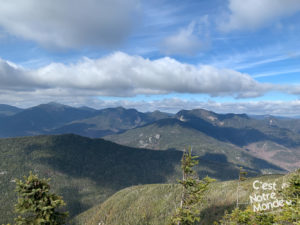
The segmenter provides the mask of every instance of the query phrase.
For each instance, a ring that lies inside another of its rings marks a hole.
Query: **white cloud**
[[[205,17],[203,17],[201,21],[197,23],[194,21],[189,24],[188,27],[182,29],[177,33],[173,35],[166,37],[162,42],[161,47],[161,51],[166,54],[169,55],[195,55],[201,50],[205,49],[208,45],[208,34],[204,34],[200,33],[200,26],[207,26],[208,20],[206,15]],[[201,41],[200,36],[204,37]]]
[[[144,101],[130,100],[108,100],[104,101],[98,100],[99,96],[118,96],[123,97],[141,95],[139,94],[149,95],[175,93],[202,93],[214,96],[231,96],[239,98],[256,97],[264,94],[269,91],[279,91],[290,94],[300,95],[300,85],[279,85],[260,83],[256,81],[248,75],[230,69],[219,69],[206,65],[197,66],[181,63],[171,58],[167,57],[155,60],[151,60],[138,56],[133,56],[118,52],[102,58],[93,60],[86,58],[75,64],[69,64],[53,63],[38,69],[26,69],[15,64],[0,59],[0,102],[25,107],[53,101],[57,101],[66,104],[70,104],[75,106],[86,105],[98,108],[112,107],[121,105],[128,108],[132,107],[144,111],[152,111],[157,109],[170,112],[175,112],[181,109],[203,108],[222,113],[229,112],[257,114],[292,115],[298,114],[300,107],[300,101],[276,101],[241,102],[221,103],[209,101],[205,102],[194,100],[184,100],[177,98],[159,100],[155,101],[148,98]]]
[[[32,91],[32,88],[35,88],[44,86],[45,85],[39,86],[41,85],[34,81],[34,77],[32,77],[31,73],[16,65],[10,62],[5,61],[1,59],[0,60],[0,81],[1,79],[0,86],[0,92],[1,90],[22,91]]]
[[[224,31],[241,30],[253,30],[267,25],[276,22],[280,19],[294,14],[300,11],[300,0],[229,0],[229,4],[228,7],[230,12],[224,23],[224,17],[219,24],[219,28]]]
[[[0,61],[0,89],[8,91],[33,91],[59,93],[56,95],[67,95],[114,96],[134,96],[140,94],[150,95],[172,93],[203,93],[215,96],[232,96],[240,98],[261,96],[266,92],[273,89],[273,85],[264,83],[260,83],[256,81],[248,75],[229,69],[218,69],[208,65],[194,66],[195,65],[181,63],[169,57],[162,58],[155,60],[151,60],[138,56],[133,56],[118,52],[102,58],[94,60],[86,58],[75,64],[71,64],[67,65],[59,63],[53,63],[39,69],[27,70],[15,65],[11,65],[4,61]]]
[[[282,91],[286,92],[290,94],[296,95],[300,95],[300,85],[296,84],[291,84],[293,85],[283,85],[280,87]]]
[[[9,1],[1,1],[0,14],[0,25],[9,33],[26,39],[35,41],[46,47],[65,48],[75,48],[85,46],[113,46],[123,40],[129,33],[133,25],[134,21],[138,21],[137,16],[139,9],[139,0],[47,0],[11,0]]]

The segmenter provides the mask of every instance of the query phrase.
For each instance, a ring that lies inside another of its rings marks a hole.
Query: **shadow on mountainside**
[[[300,139],[293,140],[291,136],[290,131],[286,129],[280,128],[275,129],[272,133],[268,132],[264,133],[259,130],[250,127],[242,128],[238,128],[217,126],[210,123],[200,118],[196,117],[191,117],[186,121],[181,121],[175,118],[164,119],[154,122],[160,127],[177,124],[185,128],[190,129],[192,128],[218,140],[224,142],[229,142],[236,145],[240,147],[247,145],[251,143],[260,141],[269,140],[288,147],[294,147],[300,145]]]
[[[123,146],[107,141],[100,139],[91,139],[74,135],[64,135],[60,136],[48,136],[51,140],[47,146],[31,145],[26,147],[32,151],[37,151],[42,149],[52,153],[50,157],[40,157],[36,159],[39,163],[48,165],[52,168],[70,176],[75,177],[90,178],[99,185],[117,190],[133,185],[142,184],[176,182],[176,179],[181,177],[180,162],[181,164],[182,151],[163,151],[132,148]],[[207,153],[199,158],[198,173],[202,176],[210,176],[220,180],[227,180],[237,177],[238,171],[237,166],[229,162],[225,155]],[[253,174],[258,174],[260,170],[254,171],[253,169]]]

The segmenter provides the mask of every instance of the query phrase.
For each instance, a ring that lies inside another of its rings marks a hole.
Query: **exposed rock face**
[[[187,121],[182,114],[179,119],[180,121],[185,122]]]
[[[161,136],[159,133],[157,133],[153,135],[148,136],[144,136],[143,132],[142,134],[141,132],[139,135],[140,140],[138,141],[139,145],[138,147],[144,148],[149,147],[149,148],[156,149],[158,147]]]

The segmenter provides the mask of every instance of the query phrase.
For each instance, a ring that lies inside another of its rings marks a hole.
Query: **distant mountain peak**
[[[250,119],[250,117],[246,114],[237,114],[231,113],[221,114],[217,113],[204,109],[193,109],[191,110],[183,110],[179,111],[176,115],[177,118],[181,120],[183,117],[186,121],[187,120],[190,118],[199,118],[203,119],[212,123],[218,122],[230,119],[239,118],[246,119]]]
[[[91,107],[83,106],[77,108],[80,109],[88,111],[97,111],[97,110]]]
[[[43,105],[48,105],[58,107],[71,107],[67,105],[65,105],[57,102],[51,101],[53,102],[50,102]]]
[[[32,108],[40,108],[48,110],[61,110],[73,108],[73,107],[59,103],[55,102],[48,102],[50,103],[41,104],[35,107]]]
[[[115,109],[122,110],[127,110],[125,108],[121,106],[117,106],[116,108],[115,106]]]

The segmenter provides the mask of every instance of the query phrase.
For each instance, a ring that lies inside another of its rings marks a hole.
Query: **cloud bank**
[[[261,96],[270,91],[278,91],[294,95],[300,95],[300,85],[278,85],[258,82],[249,75],[228,69],[220,69],[206,65],[197,65],[185,64],[168,57],[152,60],[138,56],[133,56],[121,52],[117,52],[98,59],[83,58],[80,62],[72,64],[53,63],[37,69],[27,69],[10,62],[0,59],[0,102],[25,107],[53,101],[57,101],[65,104],[80,105],[86,105],[99,108],[118,106],[133,107],[143,111],[160,109],[158,110],[173,112],[183,109],[204,108],[218,112],[243,112],[259,114],[268,114],[282,115],[291,114],[296,115],[299,111],[300,101],[288,102],[264,102],[230,103],[202,102],[194,100],[170,99],[155,101],[151,100],[141,101],[132,100],[116,101],[110,100],[100,101],[101,96],[130,97],[141,95],[150,96],[160,94],[184,93],[191,94],[207,94],[211,96],[229,96],[237,98],[251,98]]]
[[[225,22],[221,22],[219,28],[224,31],[241,30],[252,30],[260,28],[277,21],[285,17],[290,16],[300,11],[300,0],[237,0],[229,0],[229,6],[228,4],[229,13]]]
[[[139,0],[53,0],[49,1],[31,0],[12,0],[1,2],[0,13],[0,26],[9,33],[26,39],[35,41],[49,48],[76,48],[88,46],[113,46],[120,43],[130,32],[135,21],[138,21],[137,18],[139,11]]]
[[[31,92],[36,91],[48,93],[51,91],[55,94],[72,95],[76,93],[80,95],[103,96],[116,96],[123,97],[134,96],[142,94],[149,95],[175,93],[201,93],[208,94],[212,96],[232,96],[238,98],[256,97],[262,95],[273,88],[272,84],[260,83],[256,81],[248,75],[229,69],[218,69],[208,65],[195,66],[190,64],[185,64],[168,57],[152,60],[138,56],[132,56],[121,52],[117,52],[102,58],[93,60],[93,59],[86,58],[75,64],[69,64],[53,63],[35,70],[28,70],[0,59],[0,91],[23,92]]]

